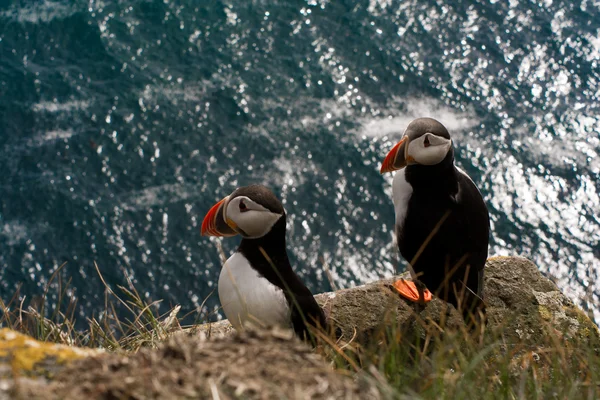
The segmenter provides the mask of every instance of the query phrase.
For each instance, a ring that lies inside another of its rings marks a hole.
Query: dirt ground
[[[90,355],[80,349],[41,343],[13,332],[0,333],[0,399],[174,399],[197,398],[222,399],[238,398],[249,399],[365,399],[382,397],[386,390],[386,381],[369,372],[355,375],[342,368],[337,371],[317,352],[294,337],[292,331],[248,331],[242,334],[234,333],[226,321],[198,327],[195,334],[180,332],[156,349],[143,349],[135,354],[120,355],[107,353]],[[600,332],[594,322],[558,289],[554,283],[542,275],[532,262],[522,257],[492,257],[487,261],[484,291],[488,309],[486,333],[498,332],[507,346],[528,348],[542,346],[551,338],[563,341],[566,346],[581,346],[599,351]],[[450,332],[463,326],[462,317],[452,308],[448,315],[446,303],[434,298],[423,311],[416,312],[415,307],[389,288],[392,279],[388,279],[357,287],[315,296],[347,341],[369,345],[391,324],[401,327],[404,337],[426,339],[423,321],[430,321],[434,327],[444,326]]]
[[[75,362],[61,372],[48,384],[22,384],[14,387],[13,397],[25,399],[150,399],[228,399],[233,398],[256,399],[375,399],[380,397],[373,383],[337,372],[307,345],[296,339],[290,331],[273,330],[269,331],[253,331],[231,337],[206,340],[198,336],[176,335],[158,349],[143,349],[134,355],[127,356],[107,355],[89,358]]]

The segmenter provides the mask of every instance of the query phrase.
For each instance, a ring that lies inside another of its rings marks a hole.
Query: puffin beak
[[[380,171],[381,175],[387,172],[392,172],[403,168],[407,166],[408,162],[413,161],[412,157],[405,155],[408,149],[408,145],[410,141],[407,136],[404,136],[391,150],[387,155],[382,164]]]
[[[233,236],[238,234],[227,222],[224,216],[224,212],[229,196],[227,196],[210,208],[203,221],[201,227],[201,236]]]

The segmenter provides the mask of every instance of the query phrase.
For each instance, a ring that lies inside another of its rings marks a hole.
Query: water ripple
[[[16,5],[0,10],[0,46],[3,50],[0,84],[6,94],[0,101],[7,111],[0,134],[0,183],[7,200],[0,206],[0,264],[11,266],[10,274],[0,268],[0,284],[5,292],[22,280],[26,293],[36,293],[64,260],[79,292],[82,315],[102,307],[102,290],[91,261],[97,260],[110,283],[122,282],[122,270],[127,271],[146,296],[191,309],[200,305],[216,284],[220,263],[214,240],[199,237],[198,225],[208,207],[238,186],[256,182],[268,183],[284,202],[288,218],[291,260],[314,292],[330,289],[323,270],[326,264],[339,288],[390,275],[403,267],[394,244],[390,177],[380,177],[377,167],[413,117],[432,116],[443,122],[453,133],[458,164],[470,174],[481,189],[490,209],[492,224],[491,254],[523,254],[531,258],[577,301],[593,310],[598,319],[600,251],[599,191],[600,105],[600,5],[589,2],[545,1],[541,2],[472,0],[465,2],[372,0],[363,3],[316,0],[284,2],[151,2],[141,1],[72,3],[46,0],[32,6]],[[223,241],[226,253],[235,249],[236,240]],[[218,302],[211,298],[204,311],[212,311]]]

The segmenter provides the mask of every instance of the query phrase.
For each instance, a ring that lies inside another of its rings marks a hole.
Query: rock
[[[377,390],[386,387],[385,378],[372,372],[352,374],[336,371],[318,352],[328,352],[326,346],[315,350],[298,340],[290,330],[248,331],[236,334],[227,321],[203,325],[175,334],[157,349],[143,348],[134,354],[120,355],[37,342],[28,337],[9,330],[0,331],[0,400],[11,398],[58,399],[103,398],[252,398],[378,398],[383,395]],[[600,334],[596,325],[527,259],[520,257],[494,257],[487,260],[484,290],[488,319],[483,346],[494,344],[492,352],[484,351],[482,357],[503,360],[508,356],[509,373],[519,377],[526,363],[537,362],[541,367],[535,372],[550,377],[554,370],[551,363],[544,364],[545,356],[559,349],[575,373],[585,374],[585,368],[581,369],[577,351],[562,352],[568,348],[599,353]],[[379,346],[390,327],[397,327],[401,334],[387,337],[388,341],[423,339],[421,343],[441,338],[448,333],[461,331],[464,326],[462,318],[454,308],[435,298],[422,310],[398,295],[391,287],[392,279],[315,296],[329,318],[342,332],[344,341],[354,343],[348,346],[360,358],[363,349],[355,343]],[[469,336],[449,336],[451,346],[462,348]],[[475,343],[474,354],[480,354]],[[436,337],[431,332],[442,333]]]
[[[99,350],[80,348],[38,341],[30,337],[3,327],[0,331],[0,399],[11,398],[10,394],[14,390],[15,378],[20,378],[18,382],[31,386],[45,386],[47,378],[51,378],[70,363],[76,360],[103,353]]]
[[[51,377],[66,365],[71,362],[78,359],[103,353],[99,350],[74,347],[63,345],[38,341],[28,336],[3,327],[0,331],[0,377],[4,378],[8,375],[12,376],[16,374],[18,375],[32,377]]]
[[[233,335],[236,331],[227,319],[216,322],[214,322],[203,324],[199,324],[185,331],[191,334],[201,333],[206,335],[208,337],[223,337]]]
[[[484,292],[490,320],[489,326],[501,329],[506,340],[517,342],[540,343],[549,335],[553,335],[558,338],[584,344],[596,344],[600,336],[598,327],[585,313],[560,291],[558,287],[550,279],[546,278],[530,260],[522,257],[494,257],[487,260]]]
[[[488,325],[486,331],[502,330],[505,341],[537,343],[541,337],[551,334],[561,338],[579,340],[598,339],[600,335],[597,327],[583,311],[564,295],[552,281],[545,277],[531,261],[522,257],[501,257],[488,258],[485,271],[484,295],[487,306]],[[439,299],[435,298],[419,313],[415,305],[400,297],[390,286],[394,279],[390,279],[314,296],[330,318],[342,330],[345,340],[352,339],[360,343],[368,341],[376,333],[395,322],[408,335],[425,336],[424,321],[451,329],[464,326],[464,322],[455,309]],[[205,325],[199,329],[207,330],[209,326],[211,330],[222,335],[232,330],[227,320]],[[449,313],[445,312],[449,306]]]
[[[273,329],[269,331],[246,331],[241,334],[207,340],[204,335],[175,335],[157,349],[144,348],[135,354],[127,356],[111,355],[86,359],[73,365],[56,376],[46,388],[25,388],[18,394],[24,398],[55,399],[109,399],[221,398],[268,399],[274,398],[307,399],[357,398],[366,399],[376,399],[380,396],[374,384],[336,371],[318,354],[311,347],[299,341],[290,330]]]

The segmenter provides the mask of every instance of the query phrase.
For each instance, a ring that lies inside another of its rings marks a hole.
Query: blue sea
[[[219,246],[230,255],[240,239],[201,238],[199,227],[209,207],[239,186],[258,182],[269,186],[283,201],[288,214],[288,250],[295,268],[314,293],[331,290],[327,269],[337,287],[349,287],[388,276],[405,268],[394,243],[390,176],[379,175],[380,162],[414,117],[432,116],[447,126],[453,136],[458,165],[468,172],[482,192],[491,215],[490,255],[525,255],[579,304],[600,318],[598,270],[600,265],[600,5],[597,1],[517,0],[336,0],[237,0],[3,1],[0,7],[0,296],[7,301],[19,286],[26,303],[43,292],[52,274],[65,262],[59,275],[72,283],[68,296],[78,299],[77,315],[83,318],[103,311],[105,290],[93,262],[113,289],[130,279],[147,301],[162,300],[161,310],[180,304],[184,313],[208,315],[219,305],[215,290],[221,264]],[[57,300],[57,278],[49,290],[50,302]]]

